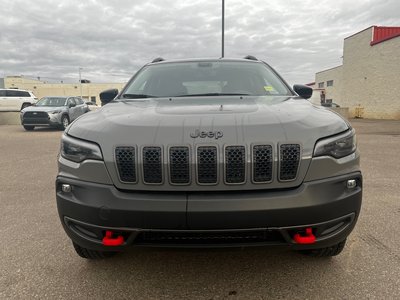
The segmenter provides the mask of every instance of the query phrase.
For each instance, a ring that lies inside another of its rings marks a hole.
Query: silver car
[[[25,108],[21,112],[21,123],[24,128],[29,131],[34,129],[36,127],[41,126],[55,127],[63,129],[67,128],[70,123],[83,114],[89,111],[88,105],[83,102],[83,100],[78,97],[58,96],[52,97],[44,97],[33,106]]]

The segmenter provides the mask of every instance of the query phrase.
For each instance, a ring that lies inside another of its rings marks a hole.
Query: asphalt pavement
[[[108,260],[88,261],[77,256],[70,241],[63,230],[56,209],[54,182],[57,171],[57,155],[62,132],[45,128],[26,133],[21,126],[0,126],[0,299],[211,299],[400,299],[400,121],[352,120],[358,134],[358,141],[362,156],[362,167],[364,178],[364,195],[361,216],[342,254],[333,258],[310,258],[287,250],[266,248],[206,249],[133,248]]]

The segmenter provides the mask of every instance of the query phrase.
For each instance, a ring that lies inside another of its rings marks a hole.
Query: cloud
[[[125,81],[144,64],[159,56],[169,59],[195,57],[219,57],[221,53],[221,1],[150,0],[146,1],[130,0],[115,1],[95,0],[88,1],[64,0],[55,1],[45,0],[28,1],[18,0],[3,0],[0,15],[0,75],[24,75],[72,82],[78,80],[78,68],[82,67],[83,77],[98,82],[118,82]],[[283,1],[276,0],[266,1],[257,0],[250,1],[226,0],[225,55],[231,57],[240,57],[251,54],[271,64],[291,83],[313,81],[315,72],[341,64],[343,38],[372,25],[400,26],[400,3],[395,0],[381,2],[360,0],[314,1],[307,0]]]

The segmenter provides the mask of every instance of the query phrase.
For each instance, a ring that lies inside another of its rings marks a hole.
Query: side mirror
[[[68,107],[69,105],[69,108],[75,107],[77,105],[74,103],[69,103]]]
[[[100,98],[102,106],[112,101],[118,94],[119,93],[118,89],[108,89],[110,90],[106,90],[100,93]]]
[[[301,97],[305,99],[307,99],[311,98],[313,91],[310,87],[305,85],[295,84],[293,87],[294,91]]]

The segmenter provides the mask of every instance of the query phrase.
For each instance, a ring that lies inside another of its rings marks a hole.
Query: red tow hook
[[[312,232],[312,228],[306,228],[305,231],[305,235],[300,235],[300,233],[296,233],[294,236],[294,241],[298,244],[311,244],[315,243],[316,238],[314,234]]]
[[[119,236],[113,238],[113,232],[108,230],[107,230],[103,239],[102,242],[104,246],[119,246],[123,244],[124,243],[124,239],[123,236],[119,235]]]

